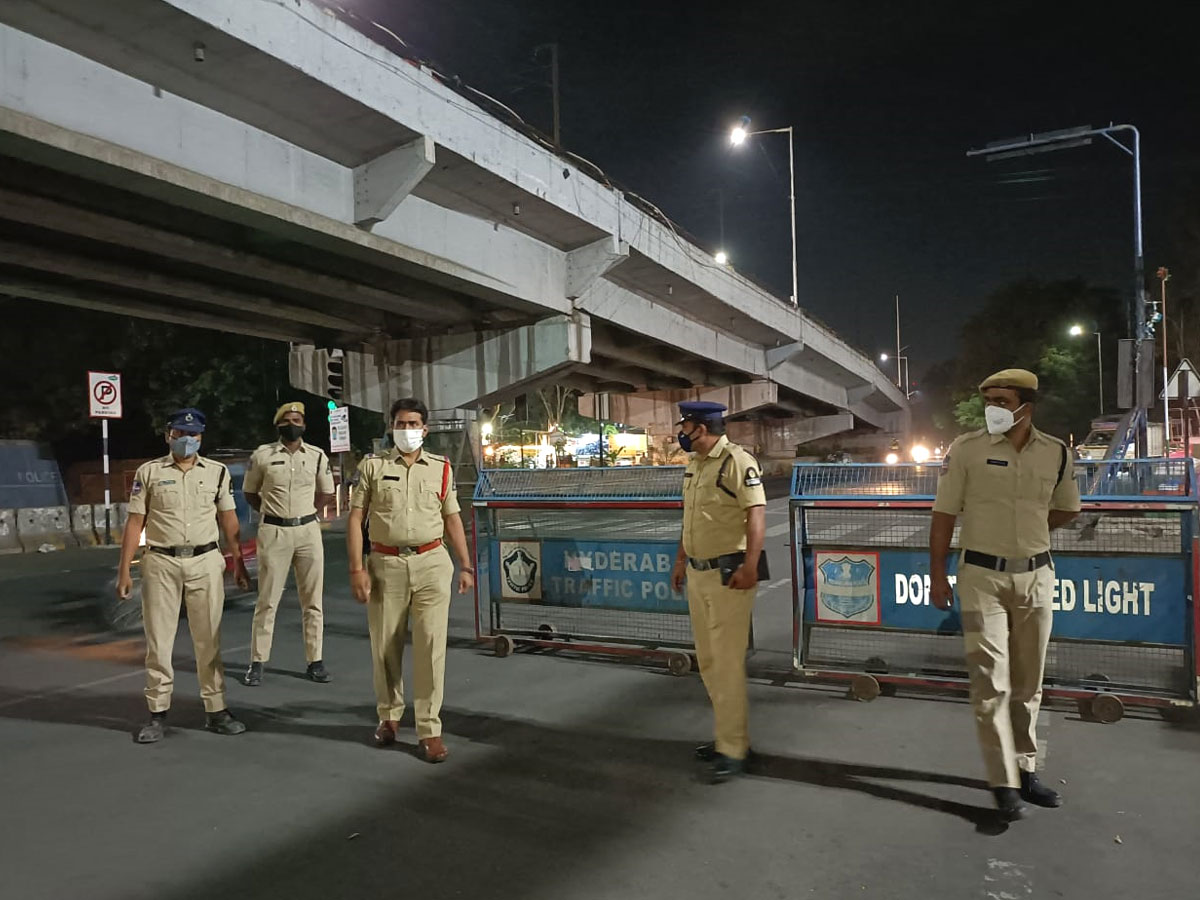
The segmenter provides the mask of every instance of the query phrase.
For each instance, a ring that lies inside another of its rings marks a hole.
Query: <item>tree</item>
[[[943,425],[958,425],[950,431],[983,426],[982,403],[978,394],[978,383],[997,370],[1014,367],[1030,369],[1039,375],[1038,427],[1063,438],[1085,435],[1098,409],[1096,382],[1097,361],[1094,341],[1069,337],[1069,326],[1080,323],[1088,335],[1099,329],[1105,341],[1106,397],[1115,399],[1116,341],[1125,331],[1125,306],[1118,292],[1089,286],[1080,280],[1045,282],[1028,279],[1006,285],[986,298],[982,308],[967,319],[961,331],[959,356],[951,363],[933,368],[924,380],[932,405],[951,414],[935,411],[931,417],[946,438],[952,436]]]

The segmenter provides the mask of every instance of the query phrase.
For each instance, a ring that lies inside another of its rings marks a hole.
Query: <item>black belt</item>
[[[203,545],[195,546],[176,546],[172,547],[162,546],[148,545],[149,550],[160,554],[180,558],[188,558],[208,553],[218,548],[218,543],[214,541]]]
[[[735,568],[741,564],[745,556],[745,552],[740,552],[707,559],[700,559],[688,557],[687,561],[690,566],[698,571],[703,571],[722,568],[722,566],[728,567],[731,565]]]
[[[1012,559],[999,557],[971,550],[965,550],[963,557],[963,563],[999,572],[1009,572],[1020,573],[1031,572],[1051,564],[1052,558],[1050,551],[1045,551],[1030,558],[1020,558]]]
[[[317,514],[311,514],[306,516],[293,518],[285,518],[267,515],[263,516],[262,520],[265,524],[284,527],[295,527],[304,525],[317,520]]]

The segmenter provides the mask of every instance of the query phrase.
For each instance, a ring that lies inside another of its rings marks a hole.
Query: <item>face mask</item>
[[[170,448],[173,455],[178,458],[182,459],[194,456],[198,451],[201,442],[199,437],[192,435],[182,435],[170,441]]]
[[[281,437],[284,442],[293,442],[297,440],[305,433],[305,426],[289,423],[279,425],[278,430]]]
[[[392,433],[394,446],[402,453],[414,453],[422,446],[424,437],[423,429],[394,429]]]
[[[680,431],[677,436],[677,440],[681,449],[685,452],[689,452],[692,450],[693,436]]]
[[[988,432],[994,435],[1007,433],[1015,426],[1015,412],[1019,412],[1026,404],[1022,404],[1016,411],[1011,411],[1005,408],[997,406],[987,406],[984,413]]]

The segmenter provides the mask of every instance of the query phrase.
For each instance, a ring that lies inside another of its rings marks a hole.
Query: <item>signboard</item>
[[[333,454],[351,451],[349,421],[349,407],[344,406],[330,410],[328,414],[330,441],[330,449]]]
[[[814,569],[816,604],[816,621],[845,624],[880,625],[879,553],[851,553],[816,551]]]
[[[499,586],[493,578],[493,598],[509,601],[533,600],[545,605],[615,609],[653,613],[688,614],[686,598],[672,589],[670,579],[678,544],[674,541],[582,541],[567,539],[548,539],[540,541],[492,541],[490,571],[500,572]]]
[[[88,388],[89,414],[90,418],[113,419],[122,419],[121,377],[119,373],[111,373],[88,371]]]
[[[1097,641],[1138,642],[1183,646],[1187,644],[1189,586],[1186,560],[1181,556],[1080,556],[1060,555],[1055,557],[1055,584],[1051,605],[1054,614],[1052,637]],[[869,606],[858,612],[868,592],[863,583],[873,579],[878,592],[879,626],[941,633],[961,633],[961,609],[958,597],[950,610],[940,611],[930,602],[928,553],[904,550],[882,550],[878,553],[819,551],[806,563],[805,620],[825,624],[850,621],[869,614]],[[833,578],[819,572],[822,565],[829,571],[832,564],[838,567]],[[958,558],[948,561],[953,585]],[[831,580],[835,589],[833,605],[826,601]],[[865,567],[877,561],[877,572],[868,575]]]
[[[1186,371],[1188,379],[1188,399],[1200,398],[1200,375],[1186,357],[1179,364],[1174,372],[1170,377],[1165,391],[1159,393],[1159,399],[1163,399],[1165,394],[1171,399],[1181,399],[1180,382],[1180,374]]]

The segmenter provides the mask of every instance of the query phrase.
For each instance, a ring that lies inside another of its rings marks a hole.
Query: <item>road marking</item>
[[[1,709],[21,704],[30,701],[94,687],[113,682],[132,676],[144,674],[144,667],[99,679],[13,699],[0,704]],[[235,654],[250,649],[251,644],[224,651],[230,654]]]
[[[987,871],[984,876],[984,896],[990,900],[1020,900],[1024,897],[1032,896],[1034,892],[1032,876],[1029,867],[1006,861],[990,858],[987,863]]]
[[[775,537],[790,533],[790,522],[771,526],[765,530],[765,537]]]
[[[790,584],[792,580],[790,576],[786,578],[782,578],[770,583],[766,586],[766,590],[772,590],[786,584]]]

